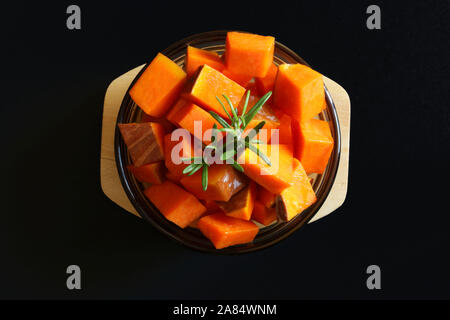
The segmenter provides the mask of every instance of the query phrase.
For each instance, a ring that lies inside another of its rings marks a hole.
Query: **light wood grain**
[[[126,73],[114,80],[109,86],[105,94],[102,127],[101,157],[100,160],[101,187],[106,196],[119,206],[139,217],[138,214],[129,200],[121,184],[115,161],[114,148],[114,142],[115,126],[118,112],[123,98],[131,82],[144,65],[141,65]],[[339,84],[324,76],[325,83],[332,97],[336,107],[339,119],[341,130],[341,155],[340,162],[334,183],[327,198],[319,211],[311,220],[311,222],[315,221],[329,214],[334,211],[343,204],[347,193],[348,177],[349,151],[350,125],[350,100],[348,94]]]

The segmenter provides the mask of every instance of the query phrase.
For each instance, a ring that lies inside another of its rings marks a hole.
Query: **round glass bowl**
[[[320,175],[315,174],[310,176],[313,180],[312,184],[317,196],[317,202],[288,222],[276,222],[269,226],[262,227],[252,243],[243,244],[217,250],[207,238],[203,236],[199,230],[190,227],[182,229],[166,219],[159,211],[144,195],[145,186],[136,180],[125,167],[132,162],[116,125],[115,142],[115,150],[116,162],[120,178],[124,189],[134,207],[141,216],[159,230],[171,238],[191,248],[206,252],[220,254],[235,254],[255,251],[272,245],[284,239],[310,220],[319,210],[329,193],[334,181],[339,162],[341,142],[338,116],[332,99],[326,87],[325,92],[327,106],[319,116],[320,119],[328,121],[335,143],[326,171]],[[225,47],[226,31],[212,31],[191,36],[177,42],[161,52],[171,59],[181,67],[184,67],[186,48],[189,45],[223,54]],[[123,99],[117,118],[117,123],[127,123],[139,121],[141,117],[141,110],[133,101],[127,93],[145,69],[144,67],[131,84]],[[276,41],[274,53],[274,63],[278,65],[284,63],[298,63],[307,64],[301,57],[285,46]]]

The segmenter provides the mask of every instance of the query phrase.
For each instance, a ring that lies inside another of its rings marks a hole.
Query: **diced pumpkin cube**
[[[207,208],[207,212],[211,213],[215,213],[222,212],[222,210],[217,201],[211,200],[200,200],[205,207]]]
[[[252,76],[236,74],[231,71],[228,69],[224,69],[222,72],[224,75],[234,81],[240,85],[244,87],[247,87],[250,83],[250,82],[253,78]]]
[[[177,140],[175,136],[172,137],[172,134],[168,134],[164,136],[164,145],[165,165],[171,174],[171,180],[180,180],[183,175],[182,171],[188,166],[187,162],[182,161],[183,158],[190,158],[196,156],[194,141],[191,136],[187,130],[185,130],[183,135],[181,135]],[[201,150],[197,151],[201,153]]]
[[[185,92],[183,96],[189,99],[200,106],[208,110],[212,110],[221,116],[227,118],[226,114],[219,102],[217,101],[216,96],[222,99],[222,101],[230,114],[232,113],[229,105],[222,96],[223,94],[227,95],[235,107],[238,106],[245,92],[245,88],[241,86],[237,83],[223,75],[223,74],[207,65],[199,68],[197,76],[190,79]]]
[[[186,64],[185,66],[188,77],[194,75],[198,68],[206,64],[218,71],[222,71],[225,67],[223,62],[220,56],[216,52],[200,49],[188,45],[186,55]]]
[[[258,186],[257,199],[260,203],[269,208],[272,207],[275,203],[276,198],[276,194],[274,194],[268,191],[268,190],[261,186]]]
[[[275,113],[272,109],[269,104],[265,103],[262,107],[250,122],[246,128],[245,135],[248,134],[248,131],[253,128],[262,121],[265,121],[265,125],[262,129],[267,131],[263,135],[262,132],[255,136],[255,139],[263,140],[263,142],[268,143],[271,141],[271,137],[274,132],[272,130],[276,129],[280,126],[280,122],[277,117]],[[251,109],[260,98],[260,97],[251,93],[247,107],[247,111]],[[241,113],[245,102],[245,96],[241,101],[241,102],[238,108]]]
[[[251,181],[248,186],[243,189],[237,193],[227,202],[219,202],[220,207],[227,216],[228,216],[245,220],[250,220],[253,209],[256,196],[256,184]]]
[[[179,181],[181,177],[182,176],[178,176],[174,174],[174,173],[170,171],[166,171],[165,176],[166,179],[171,181],[180,186],[181,186],[181,183]]]
[[[164,143],[163,139],[164,133],[164,129],[160,124],[151,122],[145,123],[134,123],[118,124],[119,129],[130,154],[133,164],[137,167],[150,163],[164,160]]]
[[[268,71],[265,77],[256,77],[255,80],[255,84],[258,91],[258,94],[262,96],[269,92],[269,91],[273,91],[274,85],[276,78],[278,70],[278,68],[273,62],[270,66]],[[269,102],[274,97],[269,98]]]
[[[276,221],[277,221],[277,217],[276,208],[268,208],[258,201],[255,201],[252,216],[251,218],[265,226],[267,226],[271,224]]]
[[[175,101],[179,95],[186,81],[186,73],[174,62],[159,52],[130,90],[129,93],[134,102],[147,114],[156,117],[162,117]]]
[[[145,196],[152,202],[165,217],[167,219],[182,228],[184,228],[197,219],[204,213],[206,212],[206,208],[201,204],[195,196],[168,180],[167,179],[164,183],[151,186],[144,191]]]
[[[259,230],[258,226],[253,222],[235,218],[227,216],[221,213],[215,213],[217,214],[208,215],[201,218],[198,223],[198,227],[205,237],[206,237],[212,242],[216,249],[220,249],[234,245],[248,243],[253,241]]]
[[[206,192],[203,190],[202,183],[202,168],[191,176],[185,175],[180,181],[184,188],[194,194],[197,198],[205,200],[228,201],[232,196],[243,188],[244,188],[247,182],[245,177],[239,172],[234,169],[231,165],[221,164],[214,164],[209,167],[208,172],[208,183]]]
[[[308,177],[302,165],[298,160],[294,158],[295,166],[296,167],[293,174],[293,182],[292,186],[282,191],[277,199],[277,205],[280,218],[284,221],[289,221],[302,212],[316,201],[317,199]]]
[[[214,118],[206,111],[195,104],[191,102],[184,99],[180,99],[168,114],[167,117],[170,121],[178,126],[183,128],[187,130],[194,136],[198,139],[206,144],[210,144],[212,134],[211,130],[213,126],[216,122]],[[195,124],[196,120],[198,126],[196,131]],[[221,125],[217,124],[218,129],[222,127]],[[199,122],[201,126],[198,124]]]
[[[244,173],[254,181],[265,188],[269,191],[275,194],[279,194],[283,190],[287,188],[291,185],[293,178],[293,159],[292,151],[286,145],[268,145],[264,147],[260,145],[260,150],[268,157],[271,163],[271,167],[267,164],[254,152],[247,148],[245,152],[241,153],[238,159],[238,163],[243,167]]]
[[[169,120],[164,117],[163,118],[159,118],[147,115],[145,112],[142,112],[140,121],[141,123],[146,122],[155,122],[159,124],[163,127],[164,131],[165,134],[169,133],[175,129],[175,127]]]
[[[127,166],[127,167],[137,180],[141,182],[145,182],[153,184],[161,184],[164,180],[164,174],[165,168],[162,160],[158,162],[148,164],[138,167],[131,165]]]
[[[251,77],[265,77],[273,61],[275,38],[270,36],[263,36],[254,34],[237,32],[228,32],[226,40],[226,50],[225,54],[226,68],[231,72],[235,74],[245,75]]]
[[[278,135],[278,144],[282,144],[288,146],[292,153],[294,152],[294,145],[292,129],[292,118],[286,114],[277,110],[276,114],[277,114],[279,118]],[[275,143],[275,140],[271,140],[271,143]]]
[[[316,119],[312,119],[304,122],[293,121],[293,131],[296,138],[295,152],[294,155],[302,163],[303,167],[307,173],[323,173],[325,170],[334,145],[334,141],[330,129],[328,122],[326,121]]]
[[[301,64],[283,64],[278,67],[278,72],[275,83],[273,101],[275,106],[279,108],[297,121],[305,121],[312,118],[321,112],[325,95],[324,90],[323,75],[306,66]]]

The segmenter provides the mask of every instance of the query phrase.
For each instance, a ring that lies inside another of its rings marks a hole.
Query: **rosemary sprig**
[[[217,123],[212,127],[219,132],[225,132],[232,137],[232,141],[228,143],[220,150],[217,145],[217,141],[215,141],[215,136],[212,136],[210,144],[205,147],[205,149],[213,149],[216,154],[220,155],[220,159],[230,164],[238,171],[244,172],[243,167],[237,163],[237,157],[246,147],[256,154],[266,163],[271,167],[271,163],[268,157],[260,151],[258,145],[262,144],[263,142],[254,138],[265,124],[265,120],[260,122],[244,137],[244,131],[249,123],[255,116],[270,97],[272,92],[266,94],[247,112],[250,93],[248,89],[241,115],[238,114],[238,109],[234,107],[228,96],[224,94],[223,97],[230,107],[231,115],[220,98],[216,96],[216,98],[222,107],[230,122],[230,123],[213,111],[208,112],[223,128],[217,130]],[[183,174],[193,175],[196,172],[202,169],[202,186],[204,191],[207,191],[208,179],[208,174],[209,160],[204,157],[195,157],[184,159],[194,161],[183,170]],[[232,158],[233,163],[229,163]],[[201,160],[201,163],[197,163]]]

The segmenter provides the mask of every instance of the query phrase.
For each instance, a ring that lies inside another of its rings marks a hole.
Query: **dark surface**
[[[72,3],[2,6],[2,37],[3,95],[1,113],[3,138],[0,231],[0,298],[287,298],[450,298],[448,180],[450,132],[449,89],[449,1],[436,1],[422,4],[377,2],[382,11],[382,30],[371,31],[366,28],[366,7],[373,2],[359,1],[344,7],[337,1],[297,1],[279,8],[260,7],[259,3],[228,5],[215,9],[211,5],[178,7],[167,2],[146,2],[147,6],[127,2],[121,4],[78,2],[82,10],[82,31],[66,30],[66,7]],[[160,50],[186,35],[216,29],[237,29],[276,36],[277,40],[294,50],[314,67],[346,88],[352,101],[352,120],[349,188],[345,204],[332,215],[300,230],[280,244],[260,252],[239,256],[213,256],[192,251],[171,241],[146,223],[122,210],[104,196],[100,187],[99,159],[102,106],[105,91],[111,81],[125,72],[151,59]],[[66,266],[77,263],[82,269],[82,291],[66,290]],[[382,291],[369,291],[366,287],[366,267],[372,264],[380,265],[382,272]]]

